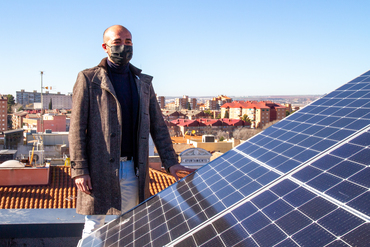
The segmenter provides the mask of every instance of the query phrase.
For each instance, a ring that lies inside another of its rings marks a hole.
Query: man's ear
[[[107,54],[108,52],[108,48],[106,44],[104,43],[102,43],[102,47]]]

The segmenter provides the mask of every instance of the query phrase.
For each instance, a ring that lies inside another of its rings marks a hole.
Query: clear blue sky
[[[254,95],[288,95],[323,94],[329,92],[370,69],[370,1],[312,1],[283,0],[259,1],[252,0],[228,1],[223,0],[151,1],[138,0],[132,1],[68,1],[2,1],[0,11],[0,53],[1,83],[0,94],[13,94],[20,89],[40,91],[40,70],[44,71],[44,83],[63,93],[71,92],[78,72],[84,69],[97,65],[106,54],[101,47],[103,31],[110,25],[121,24],[127,27],[133,35],[134,56],[131,62],[146,73],[154,76],[154,86],[157,94],[166,96],[187,95],[195,96],[224,94],[233,96]]]

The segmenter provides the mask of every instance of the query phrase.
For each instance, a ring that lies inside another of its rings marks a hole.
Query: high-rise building
[[[195,98],[189,98],[189,100],[188,101],[192,110],[197,110],[197,99]]]
[[[16,102],[25,106],[25,105],[37,102],[41,102],[41,93],[39,93],[35,90],[32,92],[27,92],[23,89],[20,91],[16,91]]]
[[[215,100],[206,100],[205,107],[206,109],[211,110],[217,110],[217,101]]]
[[[7,125],[7,97],[5,96],[0,95],[0,131],[6,131],[8,126]]]
[[[161,109],[165,109],[165,97],[163,96],[157,96],[157,100],[159,104]]]
[[[175,107],[179,110],[183,109],[187,109],[188,107],[187,108],[188,104],[188,100],[189,100],[188,96],[184,95],[183,94],[183,98],[176,98],[175,101]]]

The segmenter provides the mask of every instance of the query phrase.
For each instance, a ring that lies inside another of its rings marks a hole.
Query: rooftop
[[[274,103],[270,101],[234,101],[230,103],[226,103],[221,106],[221,108],[254,108],[261,109],[273,107],[276,108],[284,108],[286,107],[280,104]]]
[[[0,186],[0,209],[61,209],[76,208],[76,196],[77,194],[76,187],[71,178],[71,171],[70,167],[64,166],[52,166],[50,169],[50,181],[48,185],[42,186]],[[150,168],[150,193],[153,195],[168,187],[170,185],[176,182],[175,178],[172,176],[163,172],[155,170]],[[179,177],[183,177],[187,174],[179,174]]]

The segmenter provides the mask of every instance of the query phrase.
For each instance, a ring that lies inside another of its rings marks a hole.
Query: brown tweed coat
[[[89,174],[92,182],[92,194],[88,195],[79,191],[77,197],[77,213],[86,215],[101,214],[120,214],[121,202],[119,179],[119,165],[121,138],[121,130],[122,118],[120,108],[121,107],[107,73],[107,57],[97,66],[80,72],[73,89],[73,98],[72,115],[70,125],[69,138],[72,174],[72,178],[81,175]],[[156,146],[164,166],[168,171],[169,167],[178,163],[177,156],[173,148],[167,127],[162,116],[151,81],[152,77],[148,75],[142,74],[140,70],[130,64],[130,69],[134,76],[139,94],[139,108],[137,142],[137,155],[134,159],[139,169],[139,199],[141,203],[150,196],[149,189],[148,142],[150,133]]]

